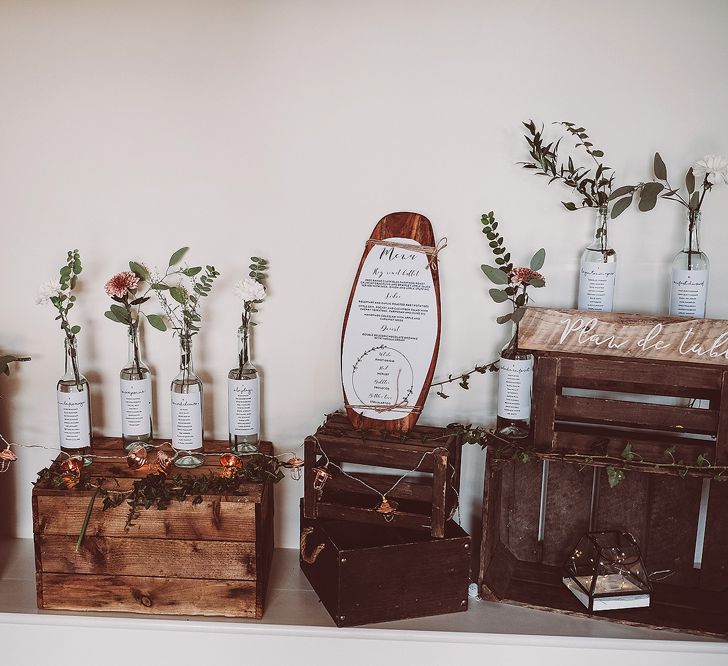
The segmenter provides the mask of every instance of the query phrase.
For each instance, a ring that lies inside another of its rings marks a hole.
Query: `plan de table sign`
[[[350,296],[343,327],[341,369],[346,411],[355,428],[381,430],[406,433],[414,426],[425,402],[435,368],[440,338],[440,301],[437,255],[431,223],[425,217],[416,213],[393,213],[382,218],[367,241]]]
[[[618,313],[609,313],[539,308],[527,308],[520,325],[519,338],[519,347],[525,350],[608,356],[728,366],[728,320],[719,320]]]

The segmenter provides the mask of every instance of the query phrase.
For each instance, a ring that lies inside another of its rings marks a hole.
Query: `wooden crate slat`
[[[256,542],[236,542],[106,537],[85,538],[77,553],[75,547],[77,536],[45,535],[38,538],[44,573],[109,574],[131,576],[145,576],[170,577],[170,562],[174,562],[178,575],[173,577],[209,579],[256,580]]]
[[[433,466],[432,455],[426,455],[426,452],[403,445],[398,442],[386,442],[387,446],[383,446],[381,441],[376,444],[372,444],[378,440],[371,439],[366,442],[345,442],[323,434],[317,434],[321,449],[332,459],[337,460],[341,459],[359,464],[400,469],[412,469],[419,464],[419,471],[426,472],[433,472]]]
[[[577,543],[580,537],[589,530],[591,499],[593,478],[591,469],[580,472],[577,466],[566,463],[551,461],[549,467],[547,490],[543,552],[543,562],[550,565],[561,566]]]
[[[407,529],[431,529],[430,518],[425,515],[397,511],[391,520],[385,521],[384,516],[373,509],[369,509],[346,506],[341,504],[332,504],[324,502],[318,502],[316,506],[317,518],[324,519],[350,521],[378,525],[387,525]]]
[[[669,462],[665,455],[665,450],[672,445],[676,447],[674,455],[676,460],[681,459],[690,464],[694,464],[698,456],[703,454],[706,459],[712,462],[715,456],[715,441],[694,439],[672,435],[633,431],[625,432],[605,428],[589,427],[568,424],[557,424],[553,445],[554,450],[587,455],[607,454],[613,457],[620,458],[627,444],[631,445],[632,450],[648,461],[662,463]]]
[[[649,506],[649,487],[650,475],[627,472],[623,481],[615,488],[610,487],[606,471],[598,467],[598,482],[594,521],[594,531],[604,531],[616,529],[626,531],[633,535],[641,546],[646,546],[647,542],[648,513],[645,508]]]
[[[505,514],[502,519],[506,527],[507,538],[505,542],[517,558],[530,561],[538,561],[542,556],[542,545],[538,540],[538,525],[543,463],[533,460],[521,465],[516,472],[516,467],[510,466],[504,469],[503,478],[507,483],[506,487],[508,495],[503,507]]]
[[[721,384],[722,388],[719,400],[711,402],[711,407],[717,402],[719,409],[719,422],[717,430],[716,453],[716,463],[719,465],[728,465],[728,370],[722,373]]]
[[[608,386],[613,382],[628,383],[636,390],[623,392],[634,393],[651,393],[668,396],[673,395],[670,391],[679,383],[681,387],[709,392],[721,390],[721,369],[704,366],[693,366],[681,365],[676,369],[675,364],[628,360],[605,359],[567,355],[560,357],[560,376],[559,380],[562,385],[577,388],[589,388],[593,386],[600,390],[614,390]],[[585,386],[583,382],[591,382],[591,386]],[[675,382],[678,371],[680,382]],[[576,386],[574,381],[582,383]]]
[[[534,365],[533,394],[536,398],[533,402],[533,413],[532,418],[533,440],[536,450],[543,451],[549,450],[553,439],[554,423],[555,419],[554,413],[557,397],[557,379],[560,368],[560,358],[543,357]]]
[[[709,493],[709,500],[707,510],[702,563],[700,574],[700,587],[707,589],[714,589],[728,591],[728,482],[711,481]]]
[[[155,509],[145,510],[130,528],[125,529],[129,509],[124,505],[102,512],[101,502],[97,500],[92,511],[87,530],[88,535],[149,537],[179,539],[196,539],[230,541],[255,541],[255,504],[209,501],[194,506],[190,500],[185,502],[172,502],[164,512]],[[78,535],[88,508],[89,500],[86,496],[76,496],[72,491],[62,504],[55,498],[41,494],[37,496],[38,509],[42,517],[39,526],[40,534],[57,535]]]
[[[402,499],[430,503],[432,495],[432,488],[431,483],[402,481],[394,490],[389,493],[388,497],[398,500]],[[391,474],[387,475],[374,473],[356,472],[357,477],[381,492],[389,490],[397,479],[396,475]],[[327,488],[334,492],[360,492],[363,488],[357,481],[341,474],[336,474],[327,483]]]
[[[641,427],[663,430],[708,434],[715,434],[718,426],[718,411],[685,407],[661,405],[599,398],[568,396],[561,395],[556,398],[555,413],[557,419],[609,425]]]
[[[256,583],[252,581],[228,580],[208,580],[177,578],[160,578],[145,576],[88,575],[82,576],[66,574],[44,573],[42,579],[44,608],[81,611],[115,611],[141,613],[223,616],[228,617],[256,617]]]

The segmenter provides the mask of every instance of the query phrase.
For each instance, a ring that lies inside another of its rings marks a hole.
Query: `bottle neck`
[[[591,247],[602,252],[606,262],[607,253],[609,249],[608,234],[608,209],[607,205],[601,205],[596,210],[594,237]]]
[[[128,367],[132,368],[137,372],[141,372],[142,362],[140,348],[139,326],[139,322],[135,321],[128,327]]]
[[[238,339],[238,356],[239,368],[241,369],[250,362],[249,332],[249,327],[243,323],[238,329],[237,335]]]
[[[65,347],[65,362],[64,373],[66,377],[69,377],[74,379],[78,389],[81,390],[82,386],[82,377],[79,366],[77,350],[77,344],[75,336],[70,340],[67,336],[64,341]]]
[[[701,213],[698,211],[689,210],[688,215],[688,223],[686,227],[685,241],[683,251],[690,254],[700,252],[699,234],[701,217]]]
[[[180,336],[180,371],[190,374],[194,372],[192,354],[192,343],[190,338],[185,336]]]

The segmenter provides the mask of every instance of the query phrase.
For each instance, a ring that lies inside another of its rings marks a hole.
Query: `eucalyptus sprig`
[[[512,306],[512,312],[497,317],[496,322],[502,325],[512,321],[516,327],[515,334],[511,343],[514,348],[518,348],[518,328],[530,298],[527,287],[539,288],[545,286],[544,277],[538,272],[543,266],[545,259],[545,249],[541,248],[533,256],[530,261],[529,267],[515,267],[511,261],[511,254],[506,248],[503,237],[498,231],[498,224],[492,211],[482,216],[481,221],[483,225],[482,231],[488,239],[490,247],[494,255],[497,266],[483,264],[480,268],[489,280],[500,288],[490,288],[489,294],[494,302],[501,303],[508,301]]]
[[[544,137],[544,128],[538,129],[533,120],[522,123],[527,132],[524,136],[529,148],[530,160],[518,163],[524,168],[532,170],[538,175],[547,177],[549,184],[558,181],[575,191],[578,196],[578,204],[572,201],[562,201],[563,206],[571,212],[583,208],[596,208],[608,204],[614,183],[615,174],[612,168],[603,162],[604,152],[594,147],[585,128],[570,122],[555,123],[565,128],[565,132],[577,141],[575,148],[581,148],[587,157],[594,162],[594,166],[579,166],[570,154],[564,163],[559,157],[559,149],[563,137],[555,141],[548,141]],[[612,218],[617,217],[625,208],[612,212]]]

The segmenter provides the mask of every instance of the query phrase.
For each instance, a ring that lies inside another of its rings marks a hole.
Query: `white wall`
[[[190,244],[190,262],[213,263],[223,274],[208,303],[195,357],[207,385],[207,434],[226,438],[225,375],[234,360],[238,308],[230,289],[254,253],[271,259],[270,298],[261,309],[254,352],[265,378],[264,433],[281,449],[296,447],[342,399],[338,371],[341,320],[356,265],[369,232],[380,217],[397,209],[426,214],[450,245],[442,255],[443,335],[438,376],[492,359],[506,337],[493,318],[503,310],[491,302],[479,266],[490,259],[478,218],[494,208],[517,261],[526,261],[537,247],[547,247],[547,288],[538,293],[538,305],[573,306],[577,256],[592,232],[590,212],[566,213],[558,202],[569,194],[515,166],[525,155],[521,119],[572,120],[585,124],[624,183],[648,177],[652,153],[659,148],[677,181],[693,160],[709,152],[728,154],[726,73],[728,4],[722,1],[501,2],[309,1],[108,2],[4,0],[0,5],[0,187],[2,318],[0,350],[30,353],[34,359],[2,382],[3,430],[19,442],[53,444],[56,438],[55,383],[62,370],[62,340],[50,309],[34,305],[37,284],[53,276],[69,247],[79,247],[85,264],[75,319],[84,326],[80,341],[84,368],[94,387],[96,432],[111,435],[119,431],[117,374],[126,354],[125,329],[104,319],[103,281],[132,258],[162,265],[173,249]],[[611,236],[621,261],[616,304],[625,311],[662,312],[666,306],[666,266],[682,241],[682,210],[666,203],[648,215],[629,210],[614,224]],[[1,518],[8,533],[31,535],[30,483],[49,453],[30,449],[0,482]],[[728,318],[728,299],[724,295],[727,191],[714,191],[705,202],[703,242],[713,260],[708,314]],[[495,378],[477,378],[468,394],[455,388],[449,400],[430,399],[422,421],[488,423],[493,417]],[[169,435],[168,383],[176,371],[176,347],[170,336],[148,331],[145,353],[157,377],[157,429]],[[287,481],[278,488],[278,545],[296,546],[299,484]],[[465,457],[463,501],[466,527],[478,522],[483,454],[470,449]]]

